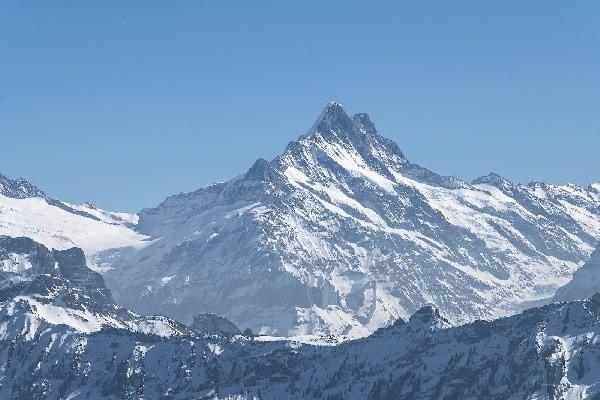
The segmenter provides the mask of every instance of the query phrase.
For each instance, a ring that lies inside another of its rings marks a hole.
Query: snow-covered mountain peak
[[[348,143],[365,141],[368,136],[374,136],[379,134],[377,130],[366,113],[362,113],[356,114],[351,117],[344,109],[341,104],[334,102],[330,102],[324,109],[311,128],[306,135],[304,135],[299,139],[310,139],[322,141],[335,142],[339,141]]]
[[[404,171],[410,174],[421,174],[426,175],[431,173],[415,165],[410,164],[396,144],[390,140],[380,135],[367,114],[360,113],[350,117],[338,103],[330,103],[321,114],[309,132],[289,144],[282,155],[273,160],[272,165],[287,177],[293,185],[304,176],[316,181],[324,182],[345,180],[351,177],[362,177],[390,192],[395,182],[394,174]]]
[[[349,127],[353,123],[341,104],[333,101],[330,101],[323,110],[314,125],[312,130],[322,132],[330,130],[343,130]]]
[[[5,176],[0,173],[0,195],[7,197],[19,199],[29,198],[34,197],[46,197],[45,193],[35,186],[26,180],[22,178],[12,179]]]
[[[195,314],[212,312],[259,333],[274,335],[319,335],[362,336],[410,315],[429,302],[438,305],[453,324],[514,313],[528,302],[548,298],[558,286],[566,282],[591,252],[600,234],[600,196],[595,192],[565,186],[534,189],[513,183],[494,174],[478,179],[473,186],[455,177],[444,176],[408,161],[395,143],[378,132],[366,113],[349,116],[338,103],[329,103],[310,131],[289,144],[282,154],[271,161],[260,159],[245,173],[229,181],[165,199],[158,207],[140,211],[137,230],[156,239],[147,248],[108,260],[115,269],[105,277],[118,299],[137,311],[163,313],[189,324]]]

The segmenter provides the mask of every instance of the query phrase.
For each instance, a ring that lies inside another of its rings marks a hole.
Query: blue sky
[[[368,112],[382,133],[396,141],[409,159],[438,172],[470,180],[491,170],[516,181],[545,180],[560,184],[569,181],[584,185],[600,179],[600,1],[527,1],[329,2],[161,1],[128,2],[106,1],[14,1],[0,4],[0,172],[10,176],[23,176],[57,198],[72,202],[91,201],[107,209],[135,211],[156,204],[168,195],[227,179],[245,171],[257,157],[271,158],[310,127],[328,100],[341,102],[349,112]]]

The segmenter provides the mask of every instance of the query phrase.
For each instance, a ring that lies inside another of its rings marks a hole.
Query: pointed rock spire
[[[311,132],[319,132],[323,134],[348,132],[352,130],[352,121],[341,105],[340,104],[331,100],[324,109],[311,130]]]
[[[322,112],[321,117],[326,118],[330,118],[335,119],[341,117],[348,117],[342,105],[341,104],[334,101],[330,101],[325,107]]]

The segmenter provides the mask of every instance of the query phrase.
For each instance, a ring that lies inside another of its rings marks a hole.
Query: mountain
[[[46,197],[45,193],[35,186],[29,182],[21,178],[14,180],[0,174],[0,195],[11,198],[15,198],[20,199],[32,197]]]
[[[600,353],[596,339],[600,333],[600,294],[584,301],[554,304],[490,322],[478,321],[459,327],[451,327],[438,309],[430,305],[419,310],[406,322],[400,320],[366,338],[346,342],[336,346],[313,346],[290,341],[274,341],[270,338],[223,337],[195,334],[164,318],[162,326],[170,329],[138,330],[139,324],[121,325],[106,320],[96,325],[98,314],[87,311],[88,322],[82,319],[76,324],[61,314],[60,302],[53,302],[58,311],[43,303],[48,294],[56,300],[54,287],[37,298],[40,303],[21,303],[22,294],[0,300],[0,398],[19,400],[102,399],[370,399],[579,399],[600,397]],[[79,285],[53,272],[64,284],[59,291],[76,290]],[[40,260],[34,259],[39,246],[27,255],[32,264],[42,263],[48,255],[42,251]],[[102,308],[102,298],[88,298],[90,309]],[[77,260],[79,251],[75,250],[68,259]]]
[[[409,161],[396,144],[379,133],[367,114],[348,115],[339,104],[329,103],[307,134],[290,143],[282,154],[271,161],[258,159],[248,171],[232,180],[168,198],[155,208],[141,210],[136,232],[152,238],[152,242],[140,249],[115,249],[98,253],[98,263],[112,266],[104,276],[118,301],[138,312],[164,314],[188,324],[197,313],[215,313],[258,333],[283,336],[328,335],[362,337],[401,318],[406,319],[427,303],[439,307],[452,324],[507,315],[520,311],[529,302],[552,296],[557,288],[568,281],[576,269],[587,259],[600,238],[600,186],[553,185],[544,183],[515,184],[493,173],[468,183],[454,177],[442,176]]]
[[[587,298],[600,291],[600,246],[592,254],[586,263],[574,273],[572,280],[565,285],[558,289],[552,300],[555,302],[577,300]]]
[[[146,237],[134,231],[138,217],[134,214],[108,212],[97,208],[90,204],[73,205],[52,198],[32,184],[21,178],[14,180],[0,174],[0,235],[29,237],[50,248],[61,249],[67,249],[73,247],[79,247],[83,249],[93,267],[108,267],[98,265],[95,261],[95,255],[100,251],[113,248],[132,246],[144,246]]]
[[[117,305],[114,300],[101,275],[87,267],[83,251],[78,248],[63,250],[50,250],[29,238],[0,236],[0,341],[11,335],[17,335],[27,341],[34,339],[41,332],[54,326],[73,329],[79,332],[92,333],[105,328],[126,329],[131,332],[143,332],[158,335],[170,335],[188,332],[187,328],[164,317],[150,317],[138,315]]]

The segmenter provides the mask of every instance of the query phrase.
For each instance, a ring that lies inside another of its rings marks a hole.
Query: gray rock
[[[209,313],[207,314],[199,314],[194,317],[191,327],[194,331],[205,334],[229,337],[239,335],[242,333],[235,324],[225,318]]]

